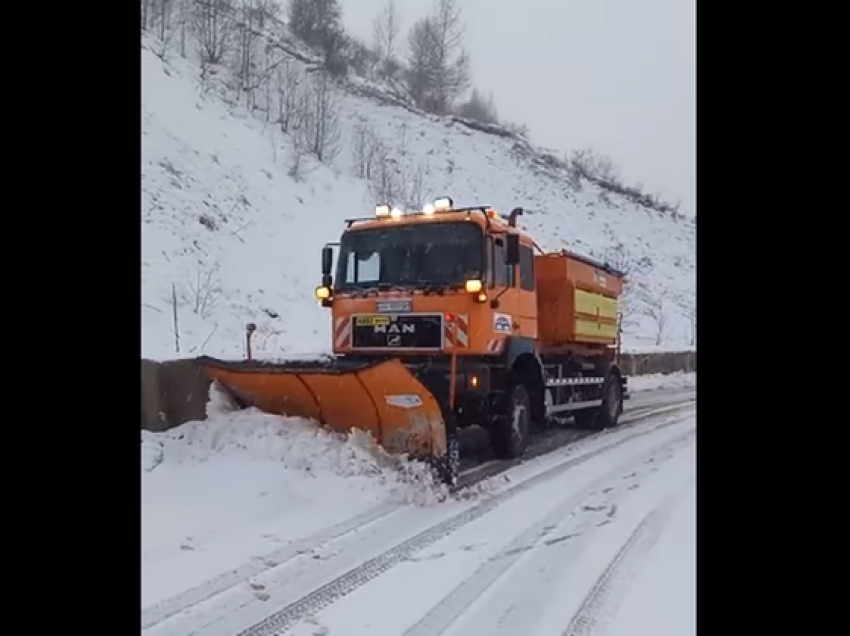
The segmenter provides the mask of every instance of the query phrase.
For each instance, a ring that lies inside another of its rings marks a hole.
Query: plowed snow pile
[[[650,391],[662,389],[669,389],[688,388],[696,386],[696,373],[677,372],[669,374],[651,374],[634,376],[630,376],[628,380],[630,390],[634,392]]]

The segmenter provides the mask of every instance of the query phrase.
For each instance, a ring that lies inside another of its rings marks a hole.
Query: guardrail
[[[156,431],[167,430],[186,422],[205,418],[210,383],[193,359],[172,360],[163,362],[142,359],[141,364],[141,429]],[[626,375],[638,375],[696,371],[696,351],[657,353],[622,353],[621,365]]]

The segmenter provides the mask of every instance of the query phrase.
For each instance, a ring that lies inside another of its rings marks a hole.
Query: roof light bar
[[[435,200],[433,205],[434,205],[435,210],[440,211],[451,210],[453,207],[453,200],[449,197],[442,197]]]

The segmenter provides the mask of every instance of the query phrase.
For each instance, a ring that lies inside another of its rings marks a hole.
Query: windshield
[[[337,289],[359,289],[379,286],[461,286],[468,278],[481,278],[483,267],[483,232],[477,224],[468,222],[446,223],[403,225],[389,225],[385,227],[349,232],[342,237],[338,268]]]

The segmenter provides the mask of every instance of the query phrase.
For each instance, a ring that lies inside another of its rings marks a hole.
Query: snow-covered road
[[[344,441],[305,425],[248,411],[217,414],[206,422],[189,424],[168,434],[144,435],[143,510],[143,633],[152,636],[270,636],[274,634],[360,636],[463,636],[595,634],[610,622],[608,636],[685,635],[694,632],[693,516],[695,476],[695,422],[692,407],[628,424],[523,464],[459,496],[450,496],[415,473],[400,474],[397,468],[354,439]],[[677,603],[668,604],[658,582],[668,581]]]

